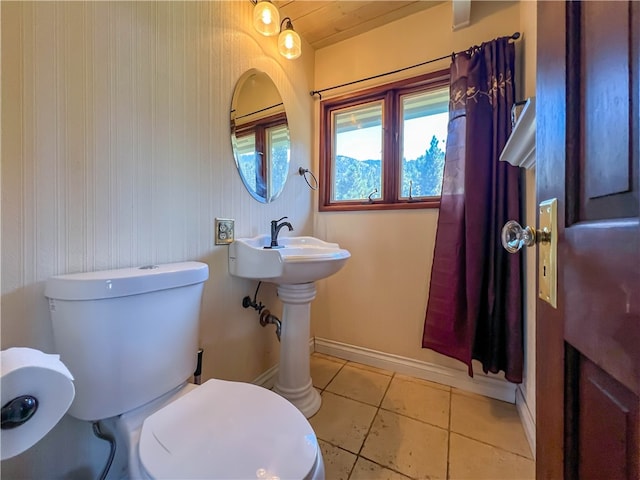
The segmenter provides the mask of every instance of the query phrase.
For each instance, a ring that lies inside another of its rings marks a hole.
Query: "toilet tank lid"
[[[45,288],[45,296],[52,299],[67,300],[92,300],[121,297],[186,286],[204,282],[208,279],[208,265],[200,262],[182,262],[178,263],[163,264],[129,268],[79,273],[66,274],[52,277],[47,280]]]

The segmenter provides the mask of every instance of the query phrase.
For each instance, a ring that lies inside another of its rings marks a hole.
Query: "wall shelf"
[[[527,169],[535,167],[536,159],[535,151],[536,149],[536,128],[535,97],[530,97],[527,101],[500,156],[500,161],[505,161],[515,166]]]

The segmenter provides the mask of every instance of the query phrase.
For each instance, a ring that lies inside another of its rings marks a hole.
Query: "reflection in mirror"
[[[231,138],[235,161],[242,180],[249,193],[258,201],[268,203],[274,200],[283,190],[288,175],[290,151],[289,129],[283,102],[276,86],[266,73],[252,69],[244,73],[236,85],[231,106]]]

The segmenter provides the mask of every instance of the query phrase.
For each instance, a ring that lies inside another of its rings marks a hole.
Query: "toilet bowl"
[[[208,266],[197,261],[146,267],[65,275],[50,278],[45,288],[51,314],[56,348],[75,379],[76,395],[68,413],[77,418],[102,424],[115,433],[117,445],[126,449],[125,478],[180,479],[324,479],[323,459],[313,429],[301,412],[286,399],[262,387],[245,383],[212,379],[199,386],[187,383],[195,369],[199,312],[203,283],[208,277]]]

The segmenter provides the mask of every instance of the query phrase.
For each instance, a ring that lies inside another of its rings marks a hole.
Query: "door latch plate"
[[[540,298],[550,304],[553,308],[557,308],[557,203],[557,199],[554,198],[549,200],[544,201],[539,204],[539,229],[543,234],[547,234],[545,239],[539,243],[538,258],[538,294]]]

